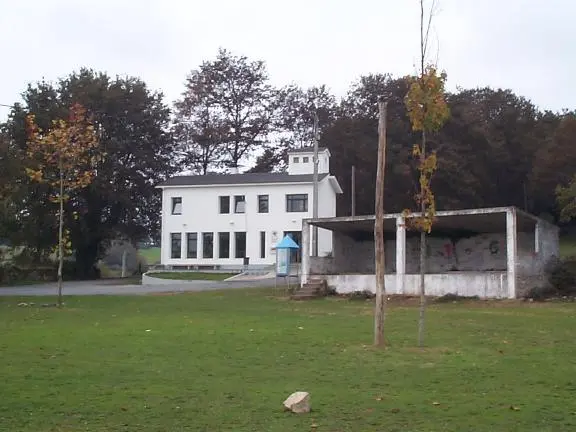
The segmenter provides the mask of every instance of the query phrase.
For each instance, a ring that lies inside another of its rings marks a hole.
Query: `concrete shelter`
[[[448,211],[439,211],[431,233],[427,238],[427,252],[428,262],[425,280],[427,295],[438,296],[450,293],[466,296],[478,296],[482,298],[519,298],[530,288],[544,283],[545,266],[559,256],[559,242],[558,227],[550,223],[514,207],[491,208]],[[340,293],[347,293],[359,290],[375,291],[374,216],[356,216],[309,219],[304,219],[302,231],[302,260],[301,285],[305,284],[311,276],[323,278]],[[419,252],[420,234],[406,229],[405,218],[400,214],[386,214],[384,218],[385,256],[386,265],[385,280],[387,293],[414,295],[419,294]],[[331,256],[310,256],[310,226],[315,226],[331,231],[333,236],[333,252]]]

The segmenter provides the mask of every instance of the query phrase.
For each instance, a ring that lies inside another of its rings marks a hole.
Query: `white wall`
[[[242,265],[242,258],[233,258],[235,253],[234,232],[246,232],[246,254],[250,259],[250,264],[275,264],[275,256],[270,249],[283,238],[283,231],[302,231],[302,218],[312,218],[312,184],[297,183],[293,184],[269,184],[189,187],[167,187],[163,189],[162,218],[162,240],[161,263],[165,265]],[[336,215],[335,193],[331,187],[327,177],[319,185],[319,216],[332,217]],[[286,213],[286,194],[299,194],[308,193],[308,212]],[[186,259],[186,232],[198,232],[198,259]],[[218,232],[230,232],[230,258],[225,259],[218,258]],[[214,258],[202,258],[202,232],[214,232]],[[182,233],[182,250],[180,259],[170,259],[170,233]],[[319,238],[319,254],[324,255],[332,251],[331,232],[324,232]],[[244,195],[246,200],[246,212],[242,214],[234,214],[234,195]],[[269,213],[258,213],[258,195],[269,194]],[[219,196],[230,196],[230,214],[219,214]],[[182,215],[171,215],[171,197],[182,197]],[[266,258],[260,258],[260,231],[266,231]]]
[[[303,152],[289,153],[288,160],[288,172],[290,175],[299,174],[313,174],[314,168],[313,159],[314,153],[312,152]],[[319,152],[318,156],[319,160],[318,171],[320,174],[325,173],[329,173],[329,153],[325,150]],[[308,162],[304,162],[304,158],[308,158]],[[297,158],[299,162],[294,162],[295,158]]]
[[[440,274],[425,274],[426,294],[432,296],[442,296],[448,294],[454,294],[467,297],[477,296],[481,298],[508,298],[507,272],[453,272]],[[366,290],[375,293],[375,274],[351,274],[349,275],[325,275],[328,286],[333,287],[338,293],[343,294]],[[397,275],[387,274],[385,280],[387,294],[418,295],[419,291],[419,275],[404,275],[404,288],[399,287]]]

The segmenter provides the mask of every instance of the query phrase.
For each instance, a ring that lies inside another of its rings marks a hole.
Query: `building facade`
[[[309,148],[290,151],[287,173],[212,174],[200,176],[175,176],[158,186],[162,191],[161,264],[167,266],[215,266],[232,268],[244,265],[247,257],[250,265],[270,265],[276,263],[275,246],[285,235],[290,235],[300,246],[302,239],[302,221],[313,215],[313,151]],[[320,149],[318,168],[318,217],[334,217],[336,213],[336,195],[342,192],[337,180],[329,174],[329,164],[330,152],[326,149]],[[332,234],[329,230],[318,229],[318,247],[319,257],[332,254]],[[299,259],[299,254],[295,254],[294,259]]]

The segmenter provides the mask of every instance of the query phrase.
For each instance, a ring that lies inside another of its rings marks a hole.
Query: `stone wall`
[[[455,271],[505,271],[507,267],[507,258],[506,237],[504,233],[491,233],[461,238],[447,238],[431,237],[427,238],[428,273],[434,274]],[[342,274],[367,274],[374,273],[374,241],[368,238],[356,239],[339,232],[334,232],[334,248],[333,269]],[[520,232],[517,237],[518,265],[518,271],[540,273],[543,266],[557,250],[557,233],[555,238],[553,232],[545,231],[541,237],[541,250],[537,255],[535,251],[535,234],[530,232]],[[419,249],[420,242],[418,237],[407,237],[406,242],[406,274],[419,273]],[[386,273],[394,273],[396,269],[396,240],[392,239],[385,242],[386,268]]]

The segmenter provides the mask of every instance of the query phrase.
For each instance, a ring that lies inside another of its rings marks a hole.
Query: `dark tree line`
[[[409,81],[384,74],[367,75],[359,78],[340,101],[324,86],[303,89],[292,84],[278,89],[270,84],[265,64],[221,50],[214,60],[204,62],[186,78],[181,98],[170,111],[161,94],[151,90],[139,78],[113,77],[84,68],[54,83],[42,82],[29,85],[23,92],[24,103],[14,107],[7,121],[0,125],[0,238],[27,247],[38,261],[55,245],[56,212],[43,185],[30,183],[25,174],[26,149],[25,115],[33,112],[41,128],[49,128],[52,120],[65,117],[73,102],[85,106],[94,119],[105,155],[93,183],[68,201],[66,214],[79,214],[79,218],[68,220],[79,275],[89,276],[104,247],[114,238],[125,237],[135,241],[159,234],[160,194],[154,187],[168,175],[186,170],[201,174],[241,167],[255,172],[283,171],[288,148],[311,145],[314,113],[318,114],[322,145],[332,152],[331,168],[345,192],[338,200],[338,215],[349,215],[351,166],[357,166],[357,214],[372,214],[374,209],[377,145],[377,102],[380,95],[388,99],[388,146],[385,194],[387,212],[413,208],[417,184],[417,163],[412,157],[412,147],[419,139],[412,131],[404,103]],[[439,132],[429,137],[429,148],[438,151],[438,169],[432,181],[438,209],[447,209],[514,205],[536,214],[559,215],[555,192],[558,185],[567,186],[574,178],[576,162],[576,113],[541,111],[528,100],[508,90],[481,88],[461,90],[448,96],[451,117]]]

